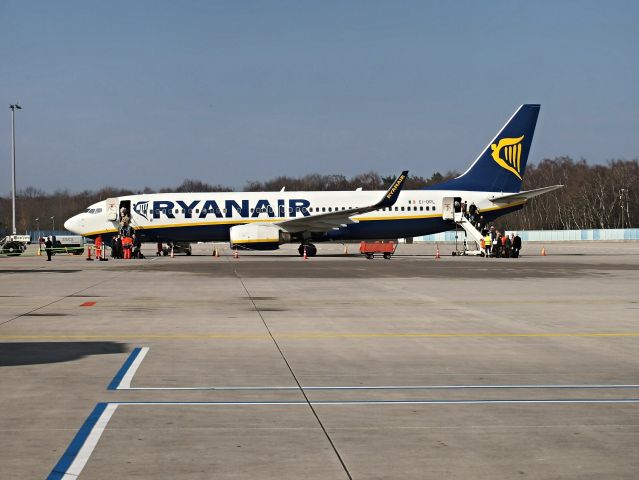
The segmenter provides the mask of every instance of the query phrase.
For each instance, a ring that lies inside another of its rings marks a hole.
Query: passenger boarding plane
[[[108,199],[95,204],[65,222],[65,228],[77,234],[93,238],[100,236],[107,240],[120,231],[121,212],[130,212],[130,225],[143,241],[164,242],[228,241],[234,247],[275,251],[283,243],[300,243],[300,255],[306,250],[308,256],[316,255],[317,250],[313,242],[391,239],[420,236],[450,230],[458,224],[479,244],[481,235],[456,208],[461,202],[474,203],[485,221],[492,221],[505,214],[521,209],[529,199],[562,187],[558,185],[527,191],[520,190],[540,107],[534,104],[524,104],[517,110],[469,168],[456,178],[418,190],[402,190],[408,171],[402,172],[387,191],[357,191],[273,192],[242,192],[141,194]]]

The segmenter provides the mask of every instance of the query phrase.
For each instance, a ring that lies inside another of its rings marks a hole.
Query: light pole
[[[51,235],[53,236],[55,233],[55,216],[51,216],[50,218],[52,222],[52,231]]]
[[[12,112],[12,234],[16,235],[16,174],[15,151],[15,110],[18,109],[19,110],[23,108],[16,103],[9,106]]]
[[[39,217],[35,218],[36,225],[36,229],[38,238],[42,237],[41,236],[40,234],[39,221]]]

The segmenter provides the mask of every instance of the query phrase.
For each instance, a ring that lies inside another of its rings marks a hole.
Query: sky
[[[187,178],[241,189],[247,181],[313,173],[353,175],[372,170],[390,176],[408,168],[414,174],[429,176],[436,171],[464,171],[521,103],[542,103],[541,112],[529,162],[565,155],[599,164],[615,158],[634,159],[639,155],[639,2],[631,1],[301,1],[45,1],[11,0],[0,2],[0,97],[7,106],[18,101],[24,109],[16,113],[17,189],[32,186],[46,191],[98,189],[107,186],[135,189],[175,186]],[[7,107],[0,117],[0,195],[10,193],[11,113]]]

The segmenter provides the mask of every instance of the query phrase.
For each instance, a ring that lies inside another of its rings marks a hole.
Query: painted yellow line
[[[458,333],[421,333],[417,332],[397,333],[341,333],[319,332],[317,333],[286,333],[274,334],[273,336],[279,339],[328,339],[351,338],[572,338],[630,338],[639,337],[639,332],[574,332],[500,333],[480,332]],[[149,339],[168,339],[172,340],[189,339],[228,339],[232,340],[245,339],[270,339],[269,334],[231,334],[197,333],[176,334],[172,333],[141,333],[132,333],[92,335],[65,335],[61,334],[53,335],[0,335],[0,340],[16,340],[20,339],[43,340],[81,339],[90,340],[98,339],[107,340],[121,340],[142,338]]]

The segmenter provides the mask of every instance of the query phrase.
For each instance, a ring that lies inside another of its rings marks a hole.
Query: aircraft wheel
[[[312,244],[302,244],[298,247],[298,251],[300,256],[304,256],[304,251],[306,247],[306,254],[308,257],[312,257],[316,255],[317,251],[317,248]]]

